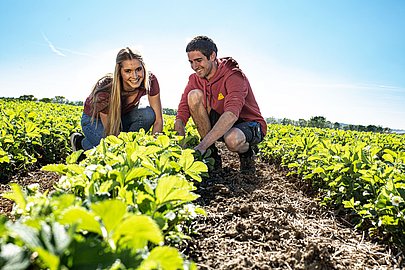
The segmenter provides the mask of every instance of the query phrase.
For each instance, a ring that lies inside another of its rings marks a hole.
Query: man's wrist
[[[176,119],[174,123],[174,129],[177,131],[178,135],[183,136],[185,136],[185,127],[184,122],[180,119]]]
[[[176,118],[178,119],[175,119],[175,124],[178,123],[180,123],[183,127],[184,125],[183,119],[182,121],[180,118]]]

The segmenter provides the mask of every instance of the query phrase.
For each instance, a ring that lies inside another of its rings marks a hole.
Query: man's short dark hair
[[[199,51],[205,56],[209,59],[210,56],[214,51],[217,55],[217,47],[213,40],[206,36],[197,36],[191,40],[188,44],[186,48],[186,53],[193,51]]]

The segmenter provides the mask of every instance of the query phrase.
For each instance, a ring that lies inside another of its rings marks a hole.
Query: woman
[[[73,133],[70,138],[71,144],[74,152],[80,149],[88,150],[98,145],[101,139],[109,135],[117,135],[122,131],[127,132],[134,131],[138,131],[142,128],[148,132],[152,126],[152,133],[160,133],[163,129],[163,120],[160,96],[160,90],[157,78],[147,70],[145,64],[141,55],[134,52],[128,48],[121,49],[117,55],[114,74],[108,74],[100,79],[98,81],[93,88],[90,96],[86,99],[81,120],[81,124],[84,135],[77,133]],[[141,97],[147,98],[150,105],[145,107],[140,105]]]

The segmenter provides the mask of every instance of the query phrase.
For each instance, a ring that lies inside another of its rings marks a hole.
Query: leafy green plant
[[[404,221],[405,201],[405,159],[405,136],[390,134],[381,134],[366,132],[342,131],[312,128],[301,128],[290,126],[270,125],[266,138],[260,146],[262,155],[270,161],[275,162],[290,169],[290,174],[297,175],[317,189],[322,198],[322,204],[338,208],[342,206],[356,214],[353,220],[357,227],[368,231],[372,235],[405,246]]]
[[[14,183],[12,191],[3,196],[16,202],[15,212],[18,219],[14,222],[7,221],[2,217],[0,225],[1,236],[0,257],[0,266],[4,269],[27,269],[31,264],[43,269],[94,269],[98,268],[107,269],[150,269],[154,267],[168,269],[196,268],[194,264],[184,260],[178,250],[172,247],[163,246],[164,238],[163,234],[155,220],[149,216],[135,213],[121,200],[109,199],[88,204],[71,194],[59,194],[55,193],[50,196],[45,196],[35,189],[25,191]],[[38,198],[44,198],[36,204],[30,204]]]
[[[4,178],[16,172],[26,171],[50,163],[60,162],[71,152],[67,138],[72,130],[75,130],[79,124],[81,111],[81,107],[66,105],[27,101],[10,101],[0,100],[0,178]]]

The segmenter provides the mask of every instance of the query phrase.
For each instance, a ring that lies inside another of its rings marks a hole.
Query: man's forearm
[[[223,136],[226,132],[230,130],[238,118],[231,112],[224,112],[220,117],[217,122],[200,143],[197,148],[204,151],[216,141]]]

